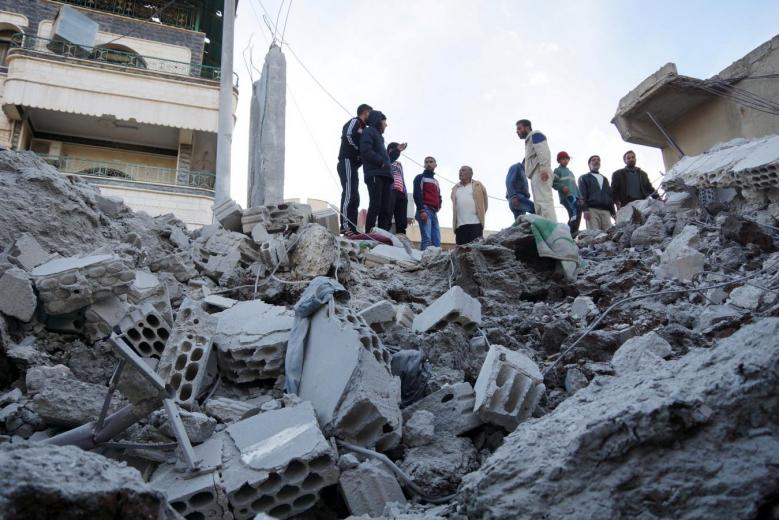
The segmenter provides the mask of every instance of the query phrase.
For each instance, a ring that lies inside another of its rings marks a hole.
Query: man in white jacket
[[[536,214],[544,218],[557,222],[554,206],[552,183],[553,185],[553,175],[551,165],[551,156],[546,136],[538,131],[533,131],[531,122],[526,119],[520,119],[516,124],[516,130],[518,137],[525,140],[525,151],[524,166],[526,174],[531,183]]]

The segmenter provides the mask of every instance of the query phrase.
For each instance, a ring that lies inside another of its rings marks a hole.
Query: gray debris
[[[31,320],[37,304],[37,300],[29,277],[25,271],[16,268],[12,268],[5,271],[0,278],[0,312],[8,316],[13,317],[21,321],[27,322]]]

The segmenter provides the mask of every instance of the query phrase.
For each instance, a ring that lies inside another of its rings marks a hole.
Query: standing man
[[[481,182],[473,180],[473,169],[469,166],[462,166],[459,171],[460,182],[453,187],[451,194],[451,198],[453,206],[453,229],[455,230],[456,244],[461,245],[469,243],[483,236],[485,216],[488,205],[488,198],[486,190]]]
[[[342,188],[340,212],[341,233],[348,236],[356,233],[356,225],[360,200],[359,195],[359,182],[358,169],[361,165],[360,158],[360,142],[365,125],[372,107],[366,104],[361,104],[357,110],[357,117],[352,118],[343,126],[337,168]]]
[[[552,190],[553,181],[550,152],[547,140],[544,134],[538,131],[533,131],[531,122],[526,119],[520,119],[516,124],[516,131],[518,136],[525,141],[525,151],[524,166],[526,174],[531,183],[536,212],[539,216],[556,222]]]
[[[407,225],[413,223],[413,218],[409,218],[408,213],[408,205],[407,190],[404,177],[403,166],[398,160],[401,153],[401,147],[406,148],[406,144],[400,144],[396,142],[391,142],[387,148],[388,154],[391,161],[391,170],[393,177],[393,181],[390,199],[390,205],[395,224],[395,234],[405,236]]]
[[[433,157],[429,156],[424,159],[424,171],[415,177],[413,184],[413,194],[416,207],[416,219],[420,225],[421,245],[421,250],[425,250],[430,245],[440,247],[440,231],[437,214],[442,204],[442,199],[438,182],[434,177],[434,171],[437,166],[437,161]]]
[[[578,184],[582,199],[583,215],[588,229],[601,230],[605,231],[611,227],[611,218],[616,216],[612,191],[608,180],[599,172],[600,166],[600,158],[597,154],[588,159],[589,172],[579,178]]]
[[[384,143],[383,134],[387,126],[386,117],[381,111],[373,110],[370,114],[360,142],[360,154],[364,164],[363,169],[365,181],[369,194],[369,204],[365,228],[367,233],[378,223],[379,228],[389,231],[391,224],[391,214],[390,199],[393,180],[391,169],[391,162]],[[400,151],[405,150],[405,144],[399,146]]]
[[[527,213],[531,214],[535,214],[535,207],[530,198],[529,184],[525,172],[523,164],[520,162],[511,166],[508,171],[506,179],[506,197],[509,202],[509,206],[514,216],[515,220],[519,216]]]
[[[645,199],[651,195],[654,199],[659,197],[652,185],[646,172],[636,166],[636,155],[631,149],[623,154],[623,161],[627,167],[616,171],[612,175],[612,188],[617,209],[621,208],[633,201]]]
[[[568,168],[570,157],[564,150],[557,154],[557,161],[559,165],[554,171],[553,187],[558,193],[560,202],[565,208],[569,216],[568,225],[572,236],[575,237],[580,225],[581,217],[581,198],[575,176]]]

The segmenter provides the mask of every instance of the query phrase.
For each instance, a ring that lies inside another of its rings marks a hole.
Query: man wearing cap
[[[552,188],[553,177],[550,152],[547,140],[543,133],[532,130],[532,123],[526,119],[520,119],[516,124],[516,134],[525,141],[525,150],[524,167],[527,177],[530,181],[533,193],[536,213],[541,217],[557,222],[554,208]]]
[[[608,180],[599,172],[600,166],[600,158],[597,154],[588,159],[589,172],[579,178],[578,185],[582,200],[583,215],[588,229],[605,231],[611,227],[611,220],[616,214],[612,192]]]
[[[581,198],[574,174],[567,167],[571,157],[564,151],[557,153],[557,161],[559,165],[554,171],[554,175],[552,187],[558,192],[560,202],[565,208],[568,213],[569,218],[567,222],[573,237],[578,231],[581,219]]]

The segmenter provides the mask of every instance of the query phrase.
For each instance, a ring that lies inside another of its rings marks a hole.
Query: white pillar
[[[231,150],[233,126],[233,54],[235,10],[235,0],[224,0],[221,57],[221,75],[219,105],[219,112],[215,190],[215,204],[219,204],[230,198]]]

